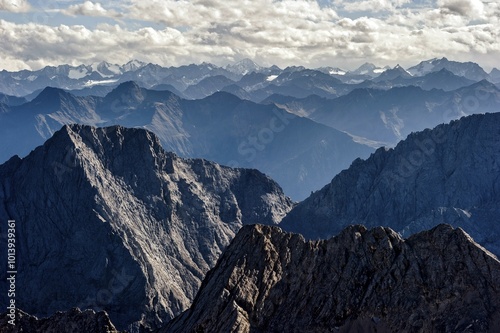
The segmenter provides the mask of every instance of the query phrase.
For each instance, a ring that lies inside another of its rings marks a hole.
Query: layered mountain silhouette
[[[357,159],[349,168],[338,175],[326,186],[299,204],[285,217],[280,226],[287,230],[301,233],[309,238],[329,238],[350,224],[363,224],[369,227],[387,226],[405,235],[431,228],[440,223],[447,223],[462,228],[479,243],[496,254],[500,255],[500,161],[500,113],[470,116],[435,128],[412,134],[393,149],[380,148],[366,160]]]
[[[207,63],[168,67],[134,61],[121,66],[104,62],[92,65],[47,67],[37,71],[0,71],[0,164],[0,221],[16,220],[17,322],[13,328],[7,315],[0,315],[0,332],[180,332],[500,332],[500,244],[500,73],[496,68],[487,73],[476,63],[460,63],[445,58],[428,60],[412,67],[380,67],[366,63],[353,72],[334,67],[262,67],[248,59],[223,67]],[[4,254],[8,239],[6,223],[0,222],[0,252]],[[0,269],[0,294],[7,295],[6,273]],[[7,256],[0,256],[0,266],[6,267]],[[8,300],[0,297],[0,307],[5,308]]]
[[[304,99],[277,97],[267,98],[266,103],[274,102],[279,106],[295,114],[307,117],[315,121],[348,133],[367,142],[379,142],[379,145],[394,145],[412,132],[434,127],[438,125],[463,116],[477,113],[496,112],[500,111],[500,89],[486,80],[448,92],[436,89],[427,90],[414,86],[398,87],[387,90],[369,88],[357,89],[346,95],[332,100],[310,97]],[[435,75],[447,74],[439,72]]]
[[[105,62],[79,66],[61,65],[56,67],[50,66],[34,71],[24,70],[16,72],[0,71],[0,93],[14,96],[27,97],[50,86],[73,91],[75,95],[94,95],[103,96],[119,84],[129,81],[136,81],[140,86],[150,89],[167,85],[172,87],[171,91],[182,97],[191,98],[201,98],[206,97],[217,91],[228,91],[228,87],[235,84],[246,92],[240,96],[259,102],[273,94],[280,94],[302,98],[315,94],[328,98],[334,98],[348,93],[354,89],[364,87],[377,87],[385,90],[395,86],[419,85],[425,89],[434,87],[449,90],[462,86],[486,79],[498,83],[498,73],[494,69],[488,74],[478,64],[470,62],[457,62],[443,58],[424,61],[406,70],[399,65],[394,68],[377,66],[367,63],[352,71],[331,67],[325,67],[314,69],[307,69],[301,66],[294,66],[281,69],[277,66],[263,67],[256,64],[251,59],[244,59],[234,64],[222,67],[207,63],[193,64],[176,67],[165,67],[154,64],[148,64],[134,60],[122,66]],[[434,83],[419,79],[443,70],[453,74],[438,80]]]
[[[306,242],[301,235],[282,232],[278,227],[258,226],[244,226],[220,258],[215,268],[208,273],[190,309],[169,323],[161,332],[390,332],[496,332],[500,327],[500,263],[495,257],[478,246],[463,230],[441,225],[403,240],[396,232],[388,228],[379,227],[368,230],[362,226],[350,226],[335,237],[327,240]]]
[[[119,330],[128,327],[157,327],[185,309],[190,305],[206,272],[215,265],[217,259],[242,225],[256,223],[277,224],[293,205],[275,182],[257,170],[228,168],[202,159],[183,159],[163,150],[157,137],[147,130],[118,127],[98,128],[72,124],[63,128],[44,144],[22,159],[14,157],[0,167],[0,217],[1,221],[16,220],[16,248],[18,268],[16,306],[31,315],[46,316],[75,307],[106,311]],[[6,296],[6,272],[2,271],[0,288]],[[6,267],[7,256],[1,256],[0,265]],[[1,248],[6,250],[6,237],[1,237]],[[1,223],[1,234],[6,236],[6,224]],[[7,298],[1,298],[2,307],[6,306]]]
[[[463,62],[451,61],[444,57],[440,59],[434,59],[423,61],[417,65],[409,68],[408,72],[416,76],[422,76],[429,73],[439,71],[443,69],[446,69],[456,75],[464,77],[468,79],[476,81],[480,81],[488,78],[488,74],[477,64],[472,62]]]
[[[220,92],[201,100],[185,100],[168,91],[155,91],[142,88],[133,82],[125,82],[104,97],[78,97],[57,88],[47,88],[36,98],[30,102],[16,107],[6,107],[7,111],[0,114],[1,133],[0,140],[15,144],[0,146],[0,157],[4,160],[15,154],[23,156],[36,146],[41,144],[64,124],[77,123],[98,126],[120,125],[128,127],[141,127],[153,131],[160,139],[164,148],[185,157],[201,157],[227,165],[259,169],[277,180],[288,195],[297,200],[304,199],[312,191],[318,189],[358,157],[366,157],[373,151],[369,147],[356,143],[346,134],[304,118],[298,117],[272,105],[262,105],[240,99],[228,93]]]

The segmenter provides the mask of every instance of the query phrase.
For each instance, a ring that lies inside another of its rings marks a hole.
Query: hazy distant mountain
[[[234,64],[228,65],[224,68],[228,71],[242,76],[253,72],[258,72],[262,70],[263,68],[251,60],[249,59],[244,59]]]
[[[198,65],[192,65],[176,67],[164,67],[153,64],[148,64],[135,60],[121,66],[104,62],[98,64],[74,66],[66,65],[55,67],[46,67],[40,70],[34,71],[25,70],[17,72],[0,71],[0,92],[16,96],[25,96],[37,90],[50,86],[68,90],[82,90],[91,88],[95,86],[115,86],[120,83],[130,81],[135,81],[148,88],[156,85],[165,83],[173,85],[177,90],[182,91],[191,85],[196,84],[205,78],[217,75],[223,75],[233,80],[241,78],[240,74],[235,74],[217,66],[205,63]]]
[[[489,75],[490,75],[490,78],[494,81],[492,82],[499,83],[500,81],[500,70],[496,68],[493,68]]]
[[[500,111],[500,90],[494,85],[487,81],[481,82],[449,92],[434,89],[429,91],[413,86],[396,87],[388,90],[370,89],[357,89],[348,94],[332,100],[310,99],[291,99],[281,106],[293,113],[299,112],[313,120],[346,132],[358,138],[393,145],[412,132],[432,127],[445,122],[475,113],[496,112]]]
[[[285,71],[281,74],[277,76],[266,76],[258,78],[254,76],[255,84],[248,90],[252,100],[260,102],[272,95],[277,95],[292,96],[298,98],[304,98],[311,95],[316,95],[331,99],[348,93],[357,88],[374,85],[374,83],[369,81],[356,84],[347,84],[333,75],[326,74],[318,70],[300,69]],[[243,87],[246,86],[239,84]]]
[[[375,65],[370,63],[366,63],[362,65],[357,69],[348,73],[350,75],[364,75],[373,78],[377,77],[382,73],[390,68],[386,66],[387,67],[378,67]]]
[[[10,109],[0,114],[0,123],[4,127],[0,134],[0,139],[17,144],[0,146],[0,156],[4,160],[15,154],[24,155],[48,138],[64,124],[77,123],[99,126],[120,124],[129,127],[141,127],[149,129],[158,135],[165,149],[176,152],[184,157],[201,157],[228,165],[256,168],[275,178],[283,187],[286,193],[297,200],[305,198],[311,191],[319,188],[358,157],[366,157],[372,150],[366,146],[356,143],[347,135],[331,128],[290,114],[272,105],[262,105],[242,100],[232,95],[221,92],[201,100],[184,100],[171,93],[144,89],[132,81],[120,85],[105,97],[77,97],[58,89],[47,88],[32,102]]]
[[[410,81],[405,82],[406,85],[415,85],[420,87],[425,90],[437,89],[441,89],[445,91],[450,91],[454,90],[474,84],[475,82],[464,77],[456,75],[444,68],[439,71],[431,72],[423,76],[415,77],[411,78]]]
[[[410,68],[408,70],[412,75],[417,76],[422,76],[431,72],[439,71],[444,68],[448,70],[456,75],[465,77],[468,79],[475,81],[480,81],[488,78],[488,74],[477,64],[472,62],[468,62],[462,63],[463,62],[450,61],[446,58],[442,58],[440,59],[434,59],[423,61],[417,65]]]
[[[500,256],[500,177],[500,113],[465,117],[448,125],[441,125],[433,129],[412,134],[393,149],[380,148],[366,160],[355,160],[350,168],[340,173],[326,186],[299,204],[285,217],[280,226],[287,230],[301,233],[310,238],[328,238],[351,224],[364,224],[370,227],[381,225],[387,226],[406,235],[430,228],[440,223],[448,223],[462,228],[479,243]]]
[[[227,86],[232,85],[233,81],[246,91],[246,95],[241,91],[237,93],[240,97],[244,95],[255,102],[259,102],[273,94],[289,95],[301,98],[313,94],[329,98],[338,97],[360,87],[375,87],[386,89],[396,86],[421,84],[411,81],[403,81],[408,78],[408,73],[398,66],[392,69],[388,67],[381,68],[369,63],[364,64],[354,71],[346,71],[336,67],[322,67],[315,70],[299,66],[293,66],[282,69],[276,66],[266,67],[259,66],[249,59],[245,59],[234,64],[221,67],[208,63],[184,65],[177,67],[165,67],[154,64],[148,64],[135,60],[123,65],[119,65],[103,62],[90,65],[47,67],[37,71],[0,72],[0,93],[15,96],[26,96],[50,86],[70,91],[75,90],[75,94],[81,96],[95,95],[103,96],[122,82],[133,81],[150,90],[157,86],[166,85],[174,87],[175,93],[183,96],[185,89],[190,89],[185,96],[191,98],[204,98],[216,91],[232,91],[222,86],[222,76],[226,78]],[[495,81],[495,71],[489,76],[478,64],[454,62],[444,58],[430,60],[413,67],[409,72],[415,76],[422,76],[445,68],[460,77],[466,77],[476,82],[486,78]],[[203,81],[202,86],[196,86]]]
[[[230,85],[223,87],[220,91],[229,93],[230,94],[234,95],[243,100],[252,100],[251,94],[247,92],[247,91],[236,84],[230,84]]]
[[[223,76],[233,81],[237,80],[242,76],[230,72],[223,68],[207,63],[203,63],[199,65],[193,64],[177,67],[164,68],[157,65],[149,65],[138,71],[130,73],[126,78],[127,81],[134,81],[148,88],[160,84],[169,84],[173,86],[179,91],[183,92],[190,86],[195,85],[207,78],[214,76]],[[122,78],[121,82],[126,81]]]
[[[208,77],[202,80],[198,83],[194,85],[189,86],[183,93],[186,98],[195,99],[200,99],[209,96],[218,91],[220,91],[225,87],[234,84],[234,81],[222,75],[217,75]]]
[[[299,98],[277,94],[274,94],[262,101],[262,104],[274,104],[281,108],[285,109],[286,111],[294,114],[301,117],[308,117],[319,109],[324,105],[322,104],[328,103],[328,100],[326,98],[315,95],[310,95],[304,98]]]
[[[206,272],[215,265],[217,258],[242,225],[256,223],[277,224],[291,207],[291,202],[274,181],[256,170],[228,168],[202,159],[182,159],[163,150],[157,137],[149,131],[119,127],[99,128],[74,125],[66,126],[24,159],[14,157],[0,167],[0,220],[16,219],[16,251],[18,268],[16,298],[16,306],[33,315],[44,316],[75,307],[106,310],[114,324],[121,330],[133,323],[147,327],[159,325],[189,307]],[[0,292],[7,295],[6,271],[1,270]],[[0,237],[0,248],[6,249],[6,237]],[[0,305],[5,310],[8,298],[1,297]],[[6,235],[6,223],[1,223],[0,234]],[[1,256],[0,263],[5,268],[7,256]]]
[[[347,74],[348,72],[349,71],[336,67],[321,67],[316,69],[316,70],[333,76],[343,76]]]
[[[279,75],[269,75],[264,73],[260,73],[252,72],[252,73],[244,75],[236,84],[242,88],[246,91],[250,93],[257,90],[261,89],[267,86],[272,83],[272,81],[276,79]]]
[[[345,229],[336,237],[324,241],[306,242],[301,235],[284,233],[278,227],[256,226],[243,227],[232,243],[222,255],[214,269],[208,273],[190,309],[169,323],[161,332],[238,332],[315,332],[319,333],[336,332],[496,332],[500,324],[500,261],[479,246],[462,230],[443,225],[404,240],[394,231],[388,228],[378,227],[368,230],[362,226],[352,226]]]
[[[393,68],[389,69],[388,69],[383,72],[373,80],[376,82],[389,81],[398,78],[407,79],[412,77],[412,75],[402,67],[398,65]]]
[[[66,65],[62,65],[55,67],[49,66],[42,69],[34,71],[24,70],[17,72],[0,71],[0,91],[4,93],[19,96],[27,95],[39,89],[51,86],[69,90],[88,88],[98,84],[102,85],[115,84],[119,81],[121,76],[131,71],[136,71],[145,66],[147,64],[136,61],[132,61],[122,66],[116,65],[103,62],[99,64],[74,66]]]
[[[26,98],[7,95],[0,93],[0,104],[3,104],[9,106],[15,106],[23,104],[27,102]]]

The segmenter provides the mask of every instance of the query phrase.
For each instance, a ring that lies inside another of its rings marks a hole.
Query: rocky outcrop
[[[448,223],[462,228],[478,242],[496,254],[500,254],[500,159],[500,113],[469,116],[432,129],[412,134],[393,149],[379,149],[366,160],[355,160],[349,168],[338,175],[326,186],[295,207],[279,226],[286,230],[300,233],[311,239],[332,237],[349,224],[362,224],[372,227],[381,225],[389,227],[405,235],[429,229],[440,223]]]
[[[404,240],[392,229],[379,227],[369,230],[362,226],[349,226],[333,239],[317,241],[305,241],[301,235],[282,232],[278,227],[256,225],[243,227],[219,260],[215,268],[208,273],[191,308],[170,323],[159,332],[462,332],[497,332],[500,326],[500,262],[491,254],[479,246],[461,229],[454,229],[448,225],[440,225],[429,231],[422,232]]]
[[[16,311],[15,325],[9,324],[10,318],[4,315],[0,318],[0,331],[3,333],[18,333],[22,332],[37,333],[78,333],[82,332],[89,333],[120,333],[114,326],[105,312],[100,312],[96,313],[90,310],[81,311],[77,309],[73,309],[67,312],[58,312],[47,318],[38,318],[30,315],[20,310]]]
[[[0,167],[0,229],[2,235],[6,235],[7,219],[16,220],[17,282],[16,305],[33,315],[46,316],[75,307],[105,310],[118,328],[133,330],[139,327],[155,327],[163,324],[190,305],[207,271],[214,266],[219,256],[242,225],[256,223],[277,224],[291,208],[291,202],[274,181],[256,170],[234,169],[203,160],[180,158],[163,150],[156,136],[147,130],[117,127],[101,128],[73,125],[66,126],[24,159],[14,157]],[[6,278],[2,271],[0,285],[3,291],[6,287]],[[1,267],[6,267],[7,256],[0,256]],[[3,252],[7,239],[3,237],[0,244]]]

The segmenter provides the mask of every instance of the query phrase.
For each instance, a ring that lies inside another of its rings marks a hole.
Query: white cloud
[[[25,12],[29,11],[31,7],[28,2],[27,0],[0,0],[0,11],[5,11],[17,13]]]
[[[484,12],[484,3],[480,0],[438,0],[438,4],[443,11],[447,13],[455,14],[460,15],[465,17],[469,17],[478,18],[483,16]]]
[[[122,15],[118,25],[99,25],[93,29],[79,25],[20,24],[0,20],[0,54],[5,68],[36,67],[66,63],[86,63],[103,60],[119,63],[123,63],[133,58],[165,65],[176,65],[206,61],[221,65],[247,56],[265,65],[275,64],[282,66],[297,64],[308,66],[332,65],[350,68],[365,61],[393,65],[412,65],[423,59],[446,56],[451,59],[486,60],[491,64],[500,58],[500,4],[491,2],[481,6],[469,1],[481,18],[460,15],[452,2],[462,0],[440,0],[440,6],[408,7],[407,0],[386,1],[386,8],[393,8],[384,14],[356,18],[338,17],[342,7],[319,6],[316,1],[306,0],[291,1],[235,0],[231,2],[218,0],[169,1],[147,0],[131,0],[119,10],[115,1],[106,3],[107,9],[98,3],[89,1],[68,6],[66,14],[77,15],[114,17]]]
[[[100,3],[94,3],[90,1],[85,1],[84,3],[71,5],[67,9],[60,11],[67,15],[74,16],[78,15],[85,16],[104,16],[102,17],[111,16],[116,16],[117,12],[105,10]]]
[[[345,11],[350,12],[374,12],[389,11],[393,11],[402,6],[412,1],[408,0],[364,0],[360,1],[354,0],[337,0],[333,2]]]

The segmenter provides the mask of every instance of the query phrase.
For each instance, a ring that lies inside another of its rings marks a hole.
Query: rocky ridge
[[[6,316],[0,317],[0,331],[3,333],[19,333],[23,332],[36,333],[78,333],[82,332],[91,333],[119,333],[111,322],[108,316],[105,312],[100,312],[96,313],[90,310],[81,311],[75,308],[67,312],[58,312],[47,318],[38,318],[30,315],[20,310],[16,310],[16,315],[15,326],[8,323],[10,319]]]
[[[318,241],[305,241],[301,235],[282,232],[278,227],[256,225],[243,227],[219,260],[215,268],[209,272],[191,308],[169,323],[161,332],[435,332],[497,332],[500,327],[500,262],[491,254],[479,246],[461,229],[454,229],[448,225],[440,225],[429,231],[422,232],[404,240],[392,229],[379,227],[369,230],[362,226],[349,226],[333,239]]]
[[[393,149],[380,148],[366,160],[356,159],[348,169],[343,171],[327,185],[296,206],[284,219],[280,225],[285,230],[301,233],[311,239],[331,237],[347,226],[353,224],[363,224],[368,227],[387,226],[405,235],[429,229],[440,223],[446,223],[462,228],[478,242],[497,255],[500,255],[500,213],[498,204],[500,200],[500,113],[469,116],[445,125],[412,134]]]
[[[256,223],[277,224],[293,205],[275,182],[256,170],[234,169],[199,159],[182,159],[163,150],[157,137],[146,130],[117,127],[99,128],[77,125],[65,127],[24,159],[14,157],[0,167],[0,221],[16,220],[18,266],[18,285],[23,286],[16,295],[18,307],[36,316],[46,316],[75,307],[105,310],[118,328],[158,327],[190,305],[206,272],[213,266],[221,253],[242,225]],[[6,278],[2,273],[0,287],[3,292],[6,287]],[[0,233],[6,235],[6,223],[1,223]],[[6,256],[1,256],[0,264],[6,268]],[[0,242],[2,250],[7,244],[3,236]]]

